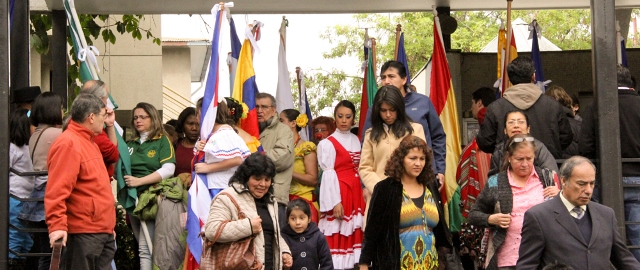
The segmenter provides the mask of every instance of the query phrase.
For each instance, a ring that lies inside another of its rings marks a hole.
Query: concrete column
[[[622,195],[620,138],[619,127],[619,116],[617,90],[616,26],[615,7],[615,0],[591,0],[592,34],[592,62],[594,95],[597,108],[598,146],[599,169],[598,173],[601,190],[601,199],[604,204],[614,209],[618,223],[618,228],[625,239],[624,210]]]
[[[9,171],[9,107],[9,95],[10,91],[9,86],[9,54],[10,50],[9,43],[9,0],[0,0],[0,120],[0,158],[0,173],[0,190],[0,218],[0,231],[3,235],[0,239],[0,269],[8,269],[8,247],[9,203],[9,177],[7,172]]]
[[[67,52],[67,18],[64,10],[53,10],[51,14],[52,18],[52,38],[50,44],[50,48],[52,63],[51,91],[60,95],[64,100],[63,105],[66,109],[68,104],[68,74],[68,67],[67,63],[68,59]]]
[[[29,86],[30,84],[30,31],[29,0],[23,0],[19,1],[15,1],[13,14],[13,18],[11,22],[10,31],[11,40],[10,45],[11,50],[10,65],[11,70],[10,79],[11,89],[17,89]]]

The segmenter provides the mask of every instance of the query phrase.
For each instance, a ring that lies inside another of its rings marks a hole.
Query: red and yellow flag
[[[456,169],[461,153],[461,145],[458,119],[456,101],[449,68],[441,33],[439,19],[435,15],[434,22],[434,50],[432,56],[431,82],[430,97],[442,123],[446,137],[446,168],[444,186],[442,189],[441,194],[445,211],[445,218],[447,221],[452,220],[449,216],[453,209],[458,209],[457,212],[461,217],[459,208],[460,196],[459,187],[456,180]]]
[[[498,36],[497,63],[497,77],[500,82],[499,87],[501,97],[504,91],[510,87],[511,85],[508,79],[506,68],[509,63],[514,60],[518,56],[516,43],[512,28],[510,33],[511,37],[509,52],[508,57],[505,57],[508,42],[507,37],[507,32],[504,28],[500,28]]]

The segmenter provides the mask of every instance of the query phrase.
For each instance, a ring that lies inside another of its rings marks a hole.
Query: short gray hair
[[[79,123],[83,123],[90,114],[99,114],[102,109],[106,107],[102,100],[93,94],[81,93],[75,99],[72,104],[71,109],[71,118],[74,122]]]
[[[86,82],[85,82],[82,87],[80,93],[83,93],[92,94],[101,99],[107,98],[108,94],[105,88],[105,84],[103,81],[99,80],[90,80]]]
[[[560,178],[565,178],[563,179],[568,180],[571,176],[575,167],[581,164],[586,163],[587,163],[593,167],[595,173],[596,169],[596,168],[594,164],[588,159],[584,157],[580,156],[572,156],[572,157],[566,160],[565,161],[560,168],[558,173]]]
[[[261,92],[256,95],[256,99],[258,99],[269,98],[271,101],[273,107],[276,107],[276,100],[274,96],[268,93],[264,92]]]

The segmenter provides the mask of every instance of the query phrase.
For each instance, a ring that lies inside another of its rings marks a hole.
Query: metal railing
[[[9,227],[14,229],[20,232],[31,233],[48,233],[48,228],[38,228],[18,227],[13,224],[9,223]],[[48,171],[21,172],[14,169],[15,168],[10,168],[10,172],[11,172],[19,176],[44,176],[48,175]],[[47,257],[51,256],[51,253],[21,253],[13,250],[9,248],[9,252],[14,255],[20,257]],[[21,198],[14,195],[10,193],[10,197],[17,200],[21,202],[43,202],[45,198]]]
[[[166,85],[163,84],[163,112],[165,120],[172,119],[177,119],[180,114],[184,108],[190,107],[194,105],[191,100],[183,96],[182,95]]]

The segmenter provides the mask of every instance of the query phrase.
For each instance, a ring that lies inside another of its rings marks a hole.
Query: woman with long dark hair
[[[386,178],[384,170],[392,152],[399,146],[401,140],[407,136],[414,135],[425,140],[424,131],[421,125],[412,121],[405,111],[405,106],[404,99],[398,88],[392,85],[387,85],[380,88],[374,98],[372,106],[371,120],[372,127],[365,132],[365,137],[362,147],[362,158],[360,163],[359,172],[366,189],[366,193],[370,194],[377,183]]]
[[[360,269],[367,269],[371,265],[373,269],[404,270],[423,269],[427,270],[438,269],[439,259],[437,247],[444,247],[451,248],[450,237],[441,206],[437,202],[439,197],[437,190],[431,189],[435,176],[431,166],[432,158],[432,151],[423,139],[416,136],[405,136],[393,153],[385,166],[385,174],[389,176],[375,185],[368,211],[368,224],[365,234],[360,262]]]

